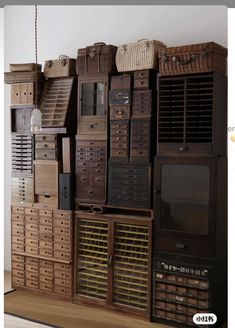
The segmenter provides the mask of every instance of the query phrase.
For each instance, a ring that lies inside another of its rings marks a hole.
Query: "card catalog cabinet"
[[[150,311],[151,265],[151,219],[142,217],[114,215],[103,215],[89,214],[81,212],[75,212],[76,220],[76,225],[75,232],[76,236],[75,247],[75,278],[74,303],[91,303],[91,302],[110,307],[114,307],[120,310],[149,318]]]
[[[107,168],[107,141],[85,141],[77,140],[76,145],[76,202],[81,203],[91,203],[104,204],[106,200]]]
[[[34,147],[34,138],[32,135],[20,134],[12,134],[12,175],[16,176],[20,175],[21,176],[23,175],[24,177],[28,176],[32,176],[33,172]]]
[[[98,74],[100,75],[84,76],[79,76],[78,81],[78,127],[77,134],[79,139],[88,139],[99,140],[97,139],[105,140],[107,139],[108,101],[108,96],[109,78],[108,74]]]
[[[227,88],[227,82],[226,77],[217,73],[209,73],[209,74],[175,77],[159,77],[158,104],[158,153],[166,154],[194,154],[192,153],[226,156],[226,146],[227,138],[226,134],[227,124],[227,110],[226,106]]]
[[[151,165],[127,163],[119,163],[109,162],[108,203],[109,204],[115,206],[122,206],[132,208],[151,208],[152,203],[151,200],[151,187],[152,183],[151,174]]]

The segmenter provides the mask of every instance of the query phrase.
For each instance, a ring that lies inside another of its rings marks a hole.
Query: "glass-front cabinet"
[[[107,73],[102,75],[86,76],[79,76],[78,91],[78,129],[77,133],[80,139],[84,137],[85,140],[86,138],[93,139],[107,139],[108,96],[108,77]]]
[[[209,256],[212,252],[213,236],[215,225],[216,187],[215,179],[216,169],[216,160],[203,158],[199,159],[186,158],[180,159],[170,158],[158,158],[155,163],[155,224],[156,228],[155,239],[158,248],[173,251],[187,253],[196,253],[202,251],[197,249],[198,244],[205,242],[204,254]]]

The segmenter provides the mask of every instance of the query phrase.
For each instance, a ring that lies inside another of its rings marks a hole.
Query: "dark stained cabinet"
[[[75,259],[76,266],[75,271],[74,302],[86,304],[91,302],[110,307],[114,307],[118,310],[149,318],[151,300],[150,296],[151,280],[151,227],[152,223],[151,219],[142,217],[136,218],[129,216],[105,214],[106,215],[88,214],[80,212],[75,212],[76,217],[75,226],[76,224]]]
[[[226,108],[227,86],[227,81],[226,77],[217,73],[206,74],[176,77],[159,77],[158,92],[158,153],[171,155],[182,154],[194,154],[192,153],[226,156],[227,152],[226,147],[227,138],[226,140],[227,113]]]

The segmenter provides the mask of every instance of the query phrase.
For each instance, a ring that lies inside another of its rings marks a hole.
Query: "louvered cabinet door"
[[[94,219],[77,218],[77,243],[76,247],[77,251],[76,260],[76,290],[75,292],[76,296],[84,296],[103,301],[107,300],[108,288],[108,266],[107,262],[108,252],[108,222]]]
[[[124,223],[120,222],[121,223],[115,223],[114,228],[114,252],[113,275],[113,303],[117,306],[123,306],[129,308],[130,312],[142,313],[142,315],[147,316],[150,310],[150,293],[149,293],[151,270],[151,243],[150,228],[141,224]]]
[[[209,74],[169,78],[159,77],[158,107],[158,153],[164,153],[168,152],[182,154],[199,153],[203,154],[210,153],[223,156],[226,155],[226,121],[227,110],[226,105],[226,96],[227,82],[226,77],[216,73],[209,73]]]

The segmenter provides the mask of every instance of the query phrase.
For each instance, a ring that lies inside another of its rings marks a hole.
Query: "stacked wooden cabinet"
[[[70,145],[76,124],[76,108],[75,77],[65,72],[66,76],[54,69],[61,65],[65,71],[73,60],[74,69],[70,73],[75,76],[75,60],[66,59],[67,63],[60,61],[51,61],[51,65],[46,64],[45,69],[46,82],[41,72],[41,65],[29,64],[10,65],[11,72],[5,74],[5,82],[11,84],[11,121],[12,143],[12,216],[12,288],[26,288],[37,292],[54,294],[71,299],[73,274],[72,268],[73,256],[73,220],[72,203],[67,200],[72,198],[71,189],[64,181],[64,174],[70,175],[74,173]],[[39,134],[33,135],[30,128],[31,114],[36,102],[36,96],[39,103],[39,107],[42,113],[42,128]],[[53,68],[55,74],[46,74],[49,66]],[[36,89],[36,78],[39,83]],[[38,95],[34,94],[38,89]]]
[[[181,325],[193,325],[193,315],[197,313],[213,313],[217,315],[217,324],[218,328],[226,318],[227,287],[226,256],[227,237],[226,212],[227,149],[226,144],[227,108],[226,104],[227,90],[226,67],[226,49],[213,43],[209,43],[182,47],[168,48],[160,55],[160,75],[158,81],[158,109],[157,154],[155,161],[154,196],[154,210],[155,214],[154,227],[153,300],[153,318],[158,321]]]

